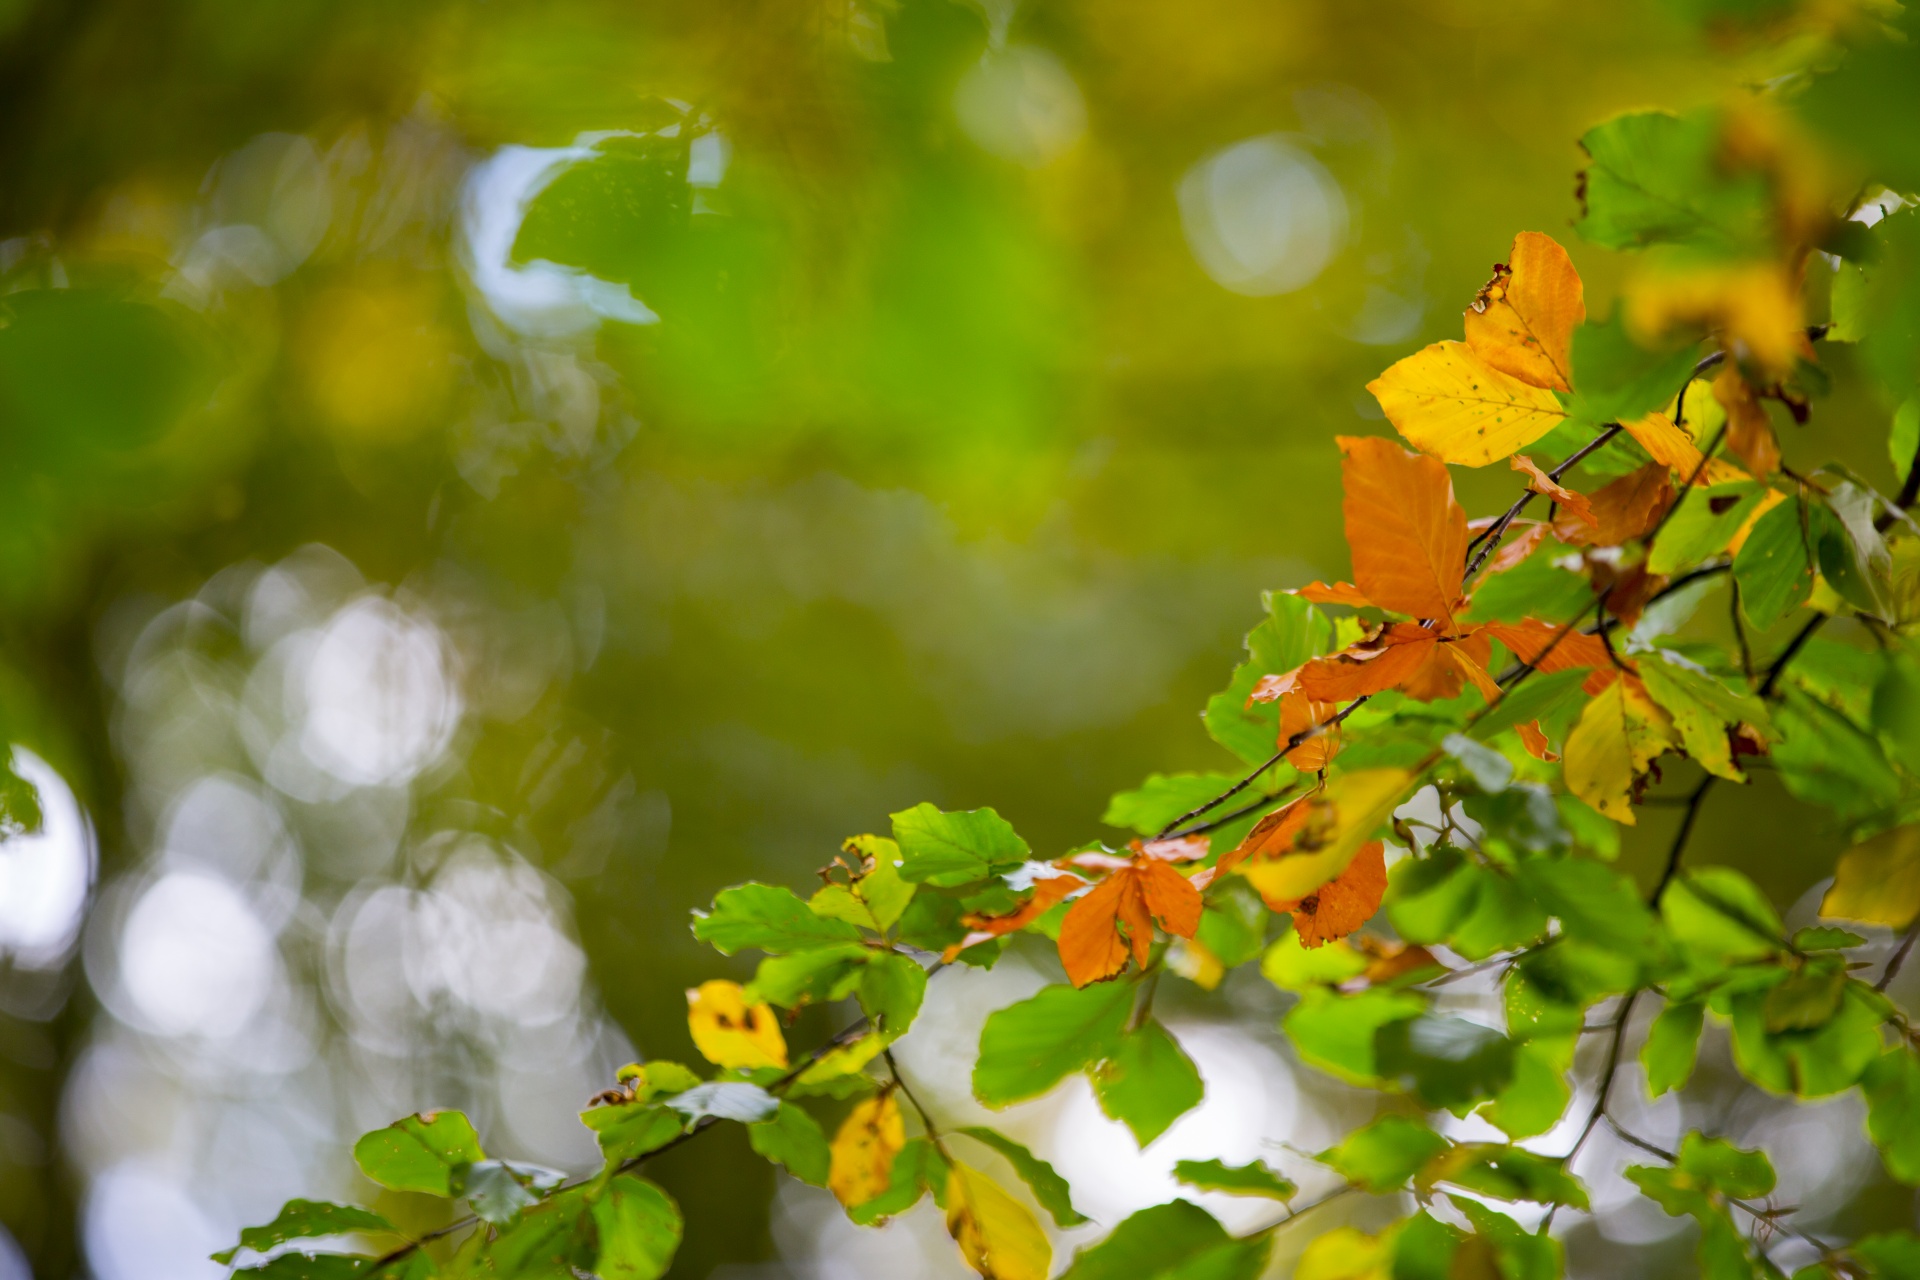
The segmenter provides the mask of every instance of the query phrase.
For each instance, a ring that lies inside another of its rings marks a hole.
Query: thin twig
[[[1463,582],[1472,578],[1491,555],[1509,527],[1523,512],[1537,494],[1530,487],[1495,522],[1469,541],[1469,550],[1478,545],[1479,551],[1463,573]],[[1550,480],[1558,481],[1566,471],[1619,435],[1623,429],[1619,424],[1610,424],[1593,439],[1547,473]]]
[[[1780,1215],[1788,1211],[1756,1206],[1744,1200],[1727,1196],[1727,1203],[1740,1209],[1758,1221],[1762,1221],[1786,1234],[1819,1250],[1824,1257],[1834,1254],[1833,1246],[1815,1237],[1781,1222]],[[1677,1164],[1677,1155],[1627,1130],[1609,1114],[1604,1117],[1610,1129],[1623,1141],[1669,1164]]]
[[[1770,696],[1786,667],[1810,638],[1828,619],[1828,615],[1816,614],[1792,638],[1770,666],[1756,692],[1762,698]]]
[[[1618,1070],[1631,1011],[1641,992],[1637,987],[1626,994],[1617,1013],[1605,1063],[1593,1107],[1576,1140],[1563,1159],[1565,1163],[1570,1164],[1605,1114],[1610,1090]]]
[[[1277,792],[1267,794],[1227,813],[1203,823],[1170,832],[1158,838],[1165,839],[1178,839],[1211,832],[1225,826],[1262,808],[1288,798],[1296,788],[1289,787]]]
[[[1658,907],[1665,893],[1678,872],[1688,840],[1707,794],[1717,780],[1715,775],[1708,773],[1689,796],[1662,872],[1649,898],[1649,905]]]
[[[1890,958],[1881,976],[1874,984],[1875,991],[1884,992],[1897,974],[1920,936],[1920,919],[1917,919],[1907,931],[1898,947]]]
[[[1323,722],[1311,726],[1293,735],[1269,758],[1214,798],[1171,821],[1154,835],[1153,840],[1170,839],[1183,824],[1206,813],[1252,784],[1260,775],[1282,761],[1290,753],[1303,744],[1328,732],[1370,700],[1371,695],[1362,695]]]

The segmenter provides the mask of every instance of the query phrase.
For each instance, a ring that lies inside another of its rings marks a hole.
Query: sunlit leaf
[[[901,861],[900,874],[908,882],[947,886],[967,884],[1025,861],[1031,852],[1026,842],[992,809],[944,812],[927,802],[891,816]]]
[[[904,1124],[897,1096],[891,1091],[886,1091],[855,1104],[839,1128],[831,1144],[827,1185],[843,1206],[853,1207],[875,1199],[888,1189],[896,1157],[906,1144]]]
[[[1136,994],[1128,983],[1105,983],[1078,990],[1068,985],[1049,986],[1029,999],[998,1010],[988,1017],[981,1035],[979,1056],[972,1073],[973,1095],[989,1106],[1002,1106],[1046,1092],[1065,1077],[1116,1050]]]
[[[1533,386],[1568,392],[1572,387],[1571,335],[1586,317],[1581,280],[1564,248],[1541,232],[1521,232],[1515,237],[1506,263],[1501,265],[1465,315],[1465,339],[1472,352],[1497,369]]]
[[[776,1017],[767,1004],[748,1004],[738,983],[714,978],[687,992],[689,1029],[697,1049],[717,1066],[743,1068],[787,1065],[787,1048]]]
[[[831,1162],[831,1151],[824,1133],[812,1116],[793,1103],[782,1101],[774,1118],[748,1125],[749,1142],[755,1152],[784,1166],[795,1177],[814,1186],[827,1186]]]
[[[1568,416],[1553,391],[1530,384],[1497,369],[1460,342],[1439,342],[1393,365],[1367,387],[1395,427],[1414,447],[1444,462],[1479,467],[1507,457],[1548,433]]]
[[[989,1128],[970,1126],[955,1130],[987,1145],[1006,1158],[1016,1173],[1028,1186],[1041,1206],[1047,1210],[1057,1225],[1063,1228],[1085,1223],[1090,1219],[1073,1208],[1068,1184],[1049,1163],[1034,1156],[1027,1147]]]
[[[692,928],[696,937],[728,955],[751,946],[775,955],[859,942],[861,936],[857,928],[845,921],[817,915],[788,888],[751,882],[722,890],[715,897],[712,912],[696,915]]]
[[[1201,1077],[1188,1055],[1158,1021],[1149,1019],[1139,1028],[1126,1032],[1094,1068],[1092,1076],[1096,1096],[1105,1114],[1126,1124],[1143,1148],[1201,1101],[1204,1091]]]
[[[1052,1258],[1051,1244],[1031,1213],[987,1175],[961,1163],[953,1164],[946,1190],[946,1223],[968,1264],[986,1280],[1047,1280]]]
[[[606,1280],[655,1280],[666,1273],[683,1235],[683,1220],[679,1208],[669,1196],[655,1184],[629,1174],[614,1178],[602,1196],[593,1202],[592,1212],[600,1243],[593,1272]]]
[[[373,1181],[392,1190],[418,1192],[445,1197],[454,1194],[451,1178],[456,1168],[485,1159],[475,1131],[465,1115],[456,1111],[434,1111],[406,1117],[390,1126],[364,1135],[355,1143],[353,1155],[362,1172]]]

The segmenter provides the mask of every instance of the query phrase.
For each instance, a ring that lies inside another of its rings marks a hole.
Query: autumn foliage
[[[1687,116],[1637,112],[1589,132],[1578,233],[1595,246],[1645,251],[1604,321],[1595,319],[1573,254],[1551,235],[1523,229],[1463,312],[1462,336],[1406,355],[1368,385],[1395,434],[1337,438],[1351,579],[1273,592],[1230,686],[1207,705],[1206,728],[1243,766],[1233,774],[1158,775],[1113,799],[1108,824],[1130,833],[1040,855],[994,810],[904,809],[886,834],[854,837],[810,897],[756,882],[722,890],[692,929],[723,954],[761,953],[749,981],[710,980],[688,994],[691,1041],[715,1070],[638,1063],[582,1116],[606,1155],[598,1176],[562,1186],[415,1117],[369,1148],[360,1168],[381,1187],[465,1197],[481,1224],[445,1263],[406,1243],[365,1267],[658,1276],[680,1228],[670,1201],[636,1173],[653,1155],[719,1124],[743,1124],[755,1149],[871,1226],[932,1197],[967,1265],[996,1280],[1040,1280],[1054,1269],[1050,1232],[1086,1221],[1051,1164],[1008,1136],[924,1109],[892,1059],[947,965],[990,967],[1012,946],[1063,979],[987,1018],[971,1079],[979,1102],[1000,1109],[1083,1074],[1106,1114],[1148,1145],[1203,1097],[1204,1083],[1154,1003],[1165,980],[1211,992],[1247,964],[1286,994],[1285,1030],[1301,1062],[1397,1100],[1339,1144],[1288,1167],[1183,1161],[1187,1185],[1287,1203],[1264,1228],[1233,1237],[1192,1204],[1147,1209],[1077,1256],[1067,1276],[1253,1277],[1284,1252],[1306,1277],[1556,1276],[1565,1262],[1553,1215],[1591,1208],[1578,1156],[1603,1124],[1647,1157],[1623,1177],[1663,1211],[1697,1221],[1701,1272],[1717,1276],[1820,1276],[1920,1275],[1920,1239],[1903,1231],[1801,1230],[1775,1205],[1769,1156],[1697,1130],[1671,1151],[1630,1132],[1610,1107],[1622,1090],[1686,1088],[1704,1035],[1725,1038],[1742,1086],[1803,1099],[1857,1093],[1891,1180],[1920,1183],[1920,1066],[1909,1012],[1889,996],[1920,915],[1920,538],[1907,511],[1916,493],[1920,214],[1902,208],[1920,173],[1851,117],[1844,61],[1791,100],[1769,93]],[[1687,839],[1714,788],[1750,784],[1757,768],[1846,842],[1818,923],[1789,933],[1778,905],[1736,869],[1690,864]],[[1845,468],[1806,466],[1812,401],[1835,376],[1853,376],[1894,421],[1890,493]],[[1473,519],[1456,497],[1452,467],[1492,467],[1514,481],[1511,506]],[[1302,1215],[1351,1191],[1393,1197],[1397,1216],[1317,1229]],[[795,1054],[781,1031],[801,1009],[853,1001],[844,1032]],[[1660,843],[1633,863],[1621,840],[1659,802]],[[1151,1234],[1164,1260],[1141,1270],[1104,1251]],[[1503,1140],[1456,1140],[1433,1119],[1448,1110]],[[248,1234],[255,1250],[318,1232],[294,1222]],[[1896,55],[1918,75],[1911,42],[1863,45],[1864,66]]]

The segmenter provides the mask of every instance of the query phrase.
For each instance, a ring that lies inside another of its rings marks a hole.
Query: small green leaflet
[[[927,988],[927,973],[918,962],[906,955],[891,951],[873,953],[866,965],[858,990],[860,1004],[876,1031],[891,1041],[905,1034],[919,1011]]]
[[[1704,1005],[1697,1002],[1675,1002],[1669,1001],[1654,1022],[1640,1054],[1650,1093],[1655,1097],[1684,1085],[1691,1075],[1696,1060],[1704,1016]]]
[[[361,1137],[354,1146],[354,1157],[362,1172],[373,1181],[392,1190],[417,1192],[445,1197],[453,1196],[452,1175],[456,1168],[486,1159],[473,1127],[460,1111],[438,1111],[413,1115]]]
[[[603,1280],[655,1280],[666,1273],[680,1242],[685,1225],[678,1207],[667,1194],[651,1182],[632,1175],[622,1175],[612,1180],[603,1196],[593,1202],[591,1212],[600,1243],[594,1272]]]
[[[1177,1200],[1143,1209],[1124,1219],[1101,1243],[1080,1250],[1059,1280],[1134,1280],[1161,1276],[1187,1262],[1233,1242],[1232,1238],[1209,1213],[1186,1200]]]
[[[595,1133],[604,1156],[610,1167],[663,1146],[684,1132],[685,1120],[681,1115],[660,1105],[635,1102],[590,1108],[580,1113],[581,1121]]]
[[[1283,1021],[1283,1028],[1304,1060],[1352,1084],[1377,1084],[1382,1073],[1375,1055],[1375,1033],[1379,1027],[1414,1017],[1426,1009],[1426,1001],[1417,994],[1372,988],[1347,997],[1322,988],[1305,992]]]
[[[1230,1166],[1216,1158],[1203,1161],[1183,1160],[1176,1163],[1173,1174],[1178,1181],[1201,1190],[1215,1191],[1233,1195],[1262,1197],[1283,1201],[1290,1200],[1297,1190],[1296,1186],[1263,1162],[1257,1161],[1240,1166]]]

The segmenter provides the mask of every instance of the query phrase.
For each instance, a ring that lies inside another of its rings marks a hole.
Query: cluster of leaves
[[[1687,115],[1628,114],[1589,132],[1579,231],[1590,243],[1644,251],[1613,316],[1590,320],[1572,257],[1547,235],[1525,232],[1465,313],[1464,341],[1437,343],[1393,365],[1370,387],[1403,440],[1340,439],[1352,580],[1273,593],[1228,688],[1207,704],[1205,727],[1247,770],[1155,777],[1113,799],[1105,821],[1138,837],[1040,858],[998,813],[917,807],[892,815],[891,836],[856,836],[810,898],[759,882],[724,889],[692,929],[723,954],[762,953],[750,983],[711,980],[689,994],[689,1027],[713,1074],[662,1060],[632,1067],[582,1114],[606,1159],[585,1181],[485,1156],[463,1116],[417,1115],[360,1141],[359,1166],[380,1187],[467,1202],[472,1214],[408,1239],[371,1210],[299,1202],[241,1239],[264,1273],[657,1276],[682,1228],[672,1200],[635,1170],[713,1124],[745,1124],[753,1148],[874,1225],[932,1196],[967,1262],[997,1280],[1040,1280],[1054,1263],[1035,1205],[1063,1228],[1085,1221],[1054,1168],[993,1128],[942,1126],[893,1069],[891,1045],[909,1032],[941,965],[991,966],[1019,934],[1050,941],[1065,979],[987,1018],[971,1073],[974,1096],[991,1109],[1042,1095],[1077,1073],[1144,1147],[1203,1098],[1203,1079],[1152,1005],[1165,973],[1210,989],[1243,964],[1293,996],[1283,1027],[1304,1062],[1399,1101],[1316,1159],[1337,1179],[1333,1193],[1300,1206],[1293,1182],[1264,1163],[1183,1162],[1186,1185],[1286,1204],[1269,1227],[1236,1237],[1185,1199],[1140,1211],[1072,1260],[1067,1276],[1252,1277],[1304,1209],[1351,1191],[1413,1198],[1417,1211],[1375,1234],[1344,1226],[1315,1237],[1297,1266],[1302,1278],[1558,1275],[1561,1245],[1498,1206],[1588,1207],[1569,1160],[1602,1123],[1651,1159],[1624,1175],[1664,1211],[1698,1220],[1700,1269],[1713,1277],[1780,1275],[1768,1251],[1784,1234],[1814,1252],[1803,1276],[1920,1276],[1920,1239],[1903,1233],[1832,1242],[1795,1229],[1768,1202],[1775,1176],[1766,1155],[1696,1131],[1670,1152],[1623,1128],[1608,1110],[1634,1011],[1661,1005],[1638,1054],[1655,1095],[1687,1083],[1708,1021],[1727,1025],[1735,1067],[1757,1089],[1804,1099],[1859,1089],[1890,1176],[1920,1184],[1920,1061],[1909,1017],[1885,995],[1920,919],[1920,532],[1906,513],[1920,484],[1920,213],[1907,211],[1920,154],[1880,124],[1879,96],[1920,84],[1920,44],[1866,28],[1838,70],[1787,77],[1766,95]],[[1908,934],[1876,981],[1855,956],[1867,939],[1835,924],[1787,932],[1775,904],[1737,870],[1685,865],[1685,842],[1707,793],[1759,766],[1850,837],[1822,914]],[[1888,406],[1900,492],[1889,498],[1846,469],[1792,470],[1778,437],[1826,388],[1818,341],[1857,343],[1858,365]],[[1646,887],[1609,864],[1662,767],[1683,756],[1700,770],[1662,873]],[[1507,511],[1470,522],[1448,470],[1503,462],[1525,482]],[[1571,1150],[1536,1149],[1573,1106],[1575,1046],[1590,1032],[1609,1043]],[[860,1013],[845,1032],[794,1059],[779,1012],[852,1000]],[[1505,1011],[1497,1027],[1447,1011],[1446,984],[1489,974]],[[1731,641],[1682,638],[1703,598],[1730,593]],[[1427,1117],[1478,1114],[1507,1141],[1451,1141]],[[387,1253],[306,1253],[314,1237],[385,1239]],[[1810,324],[1820,273],[1831,278],[1830,319]]]

